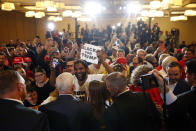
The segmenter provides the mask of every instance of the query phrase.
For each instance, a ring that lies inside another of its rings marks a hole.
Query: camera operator
[[[129,89],[134,92],[140,92],[144,91],[150,94],[151,97],[153,101],[157,106],[161,106],[163,104],[162,100],[160,96],[160,93],[157,87],[159,86],[157,85],[154,77],[150,75],[148,75],[148,72],[153,70],[154,69],[150,66],[146,65],[141,65],[139,66],[134,69],[132,75],[131,73],[131,78],[130,80],[132,85],[129,86]]]
[[[191,91],[187,92],[185,95],[177,97],[168,87],[168,85],[165,85],[164,82],[163,78],[159,75],[157,70],[153,70],[152,72],[153,74],[156,78],[159,85],[159,89],[163,95],[164,91],[165,91],[167,109],[168,111],[168,117],[166,120],[166,126],[167,130],[190,131],[196,130],[196,104],[195,106],[196,100],[196,59],[195,59],[188,61],[186,64],[186,74],[188,82],[192,87],[191,86]]]

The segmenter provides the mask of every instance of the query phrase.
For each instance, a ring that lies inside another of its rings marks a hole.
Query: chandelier
[[[1,5],[1,9],[5,11],[11,11],[15,9],[15,7],[14,3],[6,2],[5,3]]]
[[[27,11],[26,13],[25,11],[25,16],[28,17],[34,17],[35,16],[35,12],[33,11]]]

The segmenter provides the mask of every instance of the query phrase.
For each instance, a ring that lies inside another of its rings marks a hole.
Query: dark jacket
[[[96,131],[97,129],[97,123],[96,125],[95,120],[93,117],[92,110],[89,104],[85,103],[82,103],[78,101],[70,95],[60,95],[58,99],[57,100],[47,104],[40,107],[39,110],[46,113],[48,117],[51,131]]]
[[[119,96],[115,99],[113,104],[108,109],[105,114],[106,127],[107,127],[109,131],[159,131],[161,127],[161,122],[160,115],[156,109],[149,95],[148,94],[140,93],[133,93],[129,91],[127,91]]]
[[[0,130],[5,131],[48,131],[49,129],[49,127],[47,117],[46,115],[38,111],[25,107],[20,103],[16,101],[4,99],[0,99]]]
[[[195,131],[196,129],[196,87],[194,87],[192,91],[188,92],[188,93],[178,97],[176,101],[171,104],[167,106],[168,113],[168,117],[166,125],[168,130],[171,131],[175,130],[180,131]]]
[[[179,95],[188,91],[191,89],[189,84],[185,81],[181,79],[177,82],[175,89],[174,87],[174,90],[173,92],[175,95]]]

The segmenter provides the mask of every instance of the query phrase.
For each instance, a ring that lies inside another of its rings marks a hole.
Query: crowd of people
[[[127,131],[131,130],[136,131],[177,131],[191,131],[196,130],[196,108],[195,104],[196,98],[196,45],[194,42],[188,45],[184,44],[176,44],[164,36],[156,23],[151,30],[143,21],[138,21],[137,27],[129,24],[124,33],[119,29],[112,31],[109,26],[104,44],[100,44],[98,41],[90,40],[84,36],[80,42],[74,42],[56,33],[46,32],[46,42],[41,41],[38,35],[32,41],[24,42],[10,40],[8,44],[1,46],[0,51],[0,122],[1,130],[15,130],[26,131],[30,130],[41,131],[46,131],[50,130],[55,131]],[[93,64],[81,59],[80,54],[86,42],[90,44],[101,46],[101,50],[97,50],[98,64]]]

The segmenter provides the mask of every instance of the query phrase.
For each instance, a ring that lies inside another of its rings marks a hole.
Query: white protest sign
[[[98,64],[98,59],[96,51],[98,50],[102,50],[101,49],[100,47],[88,44],[85,44],[83,49],[81,49],[81,52],[80,57],[82,60],[86,60],[86,61],[94,64]]]

